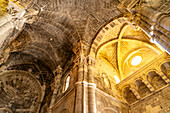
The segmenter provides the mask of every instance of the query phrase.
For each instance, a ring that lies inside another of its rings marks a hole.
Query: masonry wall
[[[127,105],[120,102],[120,101],[104,92],[99,89],[96,89],[96,103],[97,113],[129,113],[129,109]]]
[[[131,105],[130,110],[131,108],[131,113],[170,113],[170,104],[167,103],[170,103],[170,89],[169,85],[166,86],[162,88],[164,89],[159,90],[159,91],[154,93],[146,98],[140,101],[135,104]]]
[[[75,95],[75,91],[73,88],[73,90],[64,95],[55,105],[52,111],[54,111],[51,113],[74,113],[74,109]]]

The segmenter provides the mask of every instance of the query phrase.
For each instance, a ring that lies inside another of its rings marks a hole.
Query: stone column
[[[89,81],[88,86],[88,101],[89,109],[89,113],[96,113],[96,103],[95,99],[96,101],[95,95],[95,91],[96,85],[94,83],[94,74],[95,70],[94,67],[95,63],[95,59],[89,56],[88,57],[87,61],[88,59],[88,67],[87,65],[88,71],[88,83]]]
[[[139,8],[136,8],[136,13],[134,14],[133,12],[132,14],[135,18],[134,17],[131,21],[135,23],[136,23],[136,25],[140,26],[145,33],[148,34],[149,37],[151,37],[150,40],[151,42],[160,45],[169,55],[170,53],[170,43],[169,39],[170,23],[170,16],[167,14],[157,11],[156,10],[146,6],[142,6],[144,7],[140,7],[140,11]]]
[[[168,84],[170,83],[170,81],[167,77],[167,75],[166,77],[162,71],[160,72],[159,73],[159,74],[164,81]]]
[[[140,13],[146,17],[150,19],[154,22],[155,22],[159,25],[163,27],[165,29],[169,31],[170,31],[170,16],[168,14],[164,14],[151,8],[144,6],[146,7],[141,7]]]
[[[144,32],[150,37],[150,41],[153,43],[160,45],[169,55],[170,53],[169,38],[165,35],[161,33],[160,33],[156,30],[152,29],[154,30],[151,29],[151,25],[150,25],[146,23],[141,19],[142,20],[138,19],[140,20],[132,20],[132,22],[141,27]],[[153,32],[153,34],[150,33]],[[165,32],[165,29],[164,30]]]
[[[142,80],[143,83],[148,87],[151,92],[154,92],[155,91],[153,87],[149,82],[148,80]]]
[[[77,77],[77,81],[75,85],[76,96],[75,103],[75,113],[88,113],[88,85],[87,78],[88,80],[87,71],[87,61],[85,56],[87,51],[86,51],[88,46],[83,42],[81,41],[75,46],[77,47],[73,48],[73,52],[76,54],[76,58],[75,62],[77,66],[78,72]]]
[[[170,54],[170,48],[169,44],[168,44],[163,40],[159,37],[154,35],[150,38],[150,40],[151,42],[159,45],[169,54]]]
[[[151,38],[151,42],[158,44],[165,49],[165,50],[169,55],[170,53],[170,48],[169,44],[170,46],[169,36],[167,36],[168,34],[166,33],[170,31],[170,16],[168,14],[164,14],[151,8],[147,7],[141,7],[141,8],[140,12],[137,13],[139,13],[143,16],[147,17],[149,19],[155,23],[155,26],[158,26],[156,27],[157,29],[159,25],[160,26],[159,29],[161,26],[162,30],[161,28],[162,33],[157,31],[157,30],[154,29],[156,28],[149,28],[147,29],[152,29],[153,35],[151,34],[152,35]]]
[[[83,98],[83,103],[84,109],[84,113],[89,113],[88,108],[88,76],[87,72],[88,74],[87,65],[87,59],[85,59],[84,66],[84,74],[83,87],[83,95],[84,93]]]
[[[61,85],[60,80],[61,82],[62,73],[61,75],[62,71],[62,67],[61,69],[60,64],[54,72],[55,77],[52,88],[53,88],[53,93],[51,101],[50,106],[48,110],[48,113],[52,113],[52,109],[55,103],[55,100],[58,93],[57,94],[59,86]],[[56,74],[56,75],[55,76],[55,74]]]
[[[84,63],[83,65],[84,60],[83,62],[84,58],[83,56],[80,56],[78,60],[78,68],[77,81],[75,85],[76,85],[76,100],[75,109],[75,113],[83,113],[83,87],[82,83],[83,81],[83,73],[84,73],[83,69],[84,71],[83,67]]]
[[[154,28],[158,31],[159,31],[168,37],[170,37],[170,32],[162,27],[158,25],[155,25]]]
[[[137,99],[141,99],[141,98],[135,87],[136,86],[131,86],[130,90],[133,92]]]
[[[155,33],[153,34],[159,36],[162,40],[168,44],[170,44],[170,40],[169,37],[168,37],[162,33],[156,30],[155,29],[153,33]]]
[[[162,72],[162,70],[164,74],[169,78],[170,78],[170,63],[168,62],[166,62],[162,64],[160,70],[161,68],[160,72]]]

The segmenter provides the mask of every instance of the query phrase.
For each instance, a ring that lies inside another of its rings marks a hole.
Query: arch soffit
[[[137,81],[142,81],[140,82],[145,83],[143,81],[144,79],[140,76],[136,78],[132,81],[132,83],[130,84],[137,86]]]
[[[151,72],[154,72],[158,74],[158,70],[156,69],[150,69],[146,71],[144,75],[143,74],[144,79],[148,80],[148,76],[150,75],[147,75]]]
[[[164,63],[169,62],[170,62],[170,57],[169,57],[165,59],[158,64],[158,71],[162,71],[161,67]]]

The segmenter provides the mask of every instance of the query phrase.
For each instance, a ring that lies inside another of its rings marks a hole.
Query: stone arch
[[[137,98],[130,88],[132,87],[129,86],[125,86],[122,91],[123,91],[122,94],[123,92],[123,96],[127,102],[128,103],[130,104],[133,103],[138,100]]]
[[[147,78],[148,80],[154,88],[155,89],[157,90],[158,89],[166,85],[166,83],[159,74],[158,75],[155,71],[151,71],[147,74]]]
[[[67,109],[66,108],[62,109],[59,113],[69,113],[71,112]]]
[[[47,50],[44,49],[46,48],[41,48],[44,47],[45,46],[51,49],[52,51],[52,47],[47,43],[41,43],[41,45],[42,47],[38,47],[37,45],[40,45],[40,43],[31,43],[29,46],[25,47],[25,48],[22,52],[30,55],[38,59],[48,66],[51,70],[55,70],[57,66],[56,63],[55,64],[57,58],[50,55],[53,53],[54,54],[53,50],[51,53]]]
[[[170,79],[170,61],[169,61],[167,62],[166,62],[161,65],[161,69],[164,74]]]
[[[127,23],[126,19],[121,16],[123,15],[120,15],[118,16],[113,19],[111,19],[113,20],[107,23],[107,24],[102,26],[98,31],[94,38],[92,39],[92,43],[91,43],[89,51],[89,55],[92,55],[94,57],[100,42],[101,42],[101,41],[103,37],[103,36],[108,29],[109,26],[114,27],[118,25],[118,24],[114,22],[114,20],[118,20],[121,24],[122,23],[124,24],[122,25],[120,30],[118,34],[118,38],[120,34],[121,36],[121,33],[123,33],[125,29],[123,28],[126,27],[128,25],[133,26],[131,27],[135,27],[130,24],[132,23]],[[156,50],[155,47],[148,46],[150,47],[154,50]],[[141,30],[142,28],[138,26]],[[102,32],[101,34],[99,33]],[[145,34],[147,35],[146,32]]]
[[[42,18],[44,19],[40,19],[34,24],[32,24],[36,27],[40,27],[43,30],[50,34],[56,42],[59,41],[61,44],[63,41],[64,40],[66,42],[70,43],[71,47],[72,45],[75,46],[76,44],[75,42],[79,40],[80,38],[78,31],[76,27],[70,18],[66,16],[63,16],[63,18],[68,19],[68,21],[64,23],[61,22],[56,20],[57,19],[51,20],[44,17]],[[55,29],[55,33],[54,31],[51,31],[51,29]],[[55,40],[56,38],[59,40]],[[42,24],[45,23],[47,24]],[[58,16],[57,14],[56,16]],[[65,39],[63,39],[64,37]],[[54,21],[55,20],[57,21]]]
[[[131,55],[132,55],[138,51],[135,51],[139,49],[139,51],[137,52],[143,51],[150,51],[154,52],[155,55],[157,55],[161,53],[159,49],[154,46],[150,43],[141,38],[140,40],[139,36],[138,38],[134,38],[135,34],[130,38],[124,37],[127,35],[123,36],[129,31],[125,32],[123,31],[126,31],[128,27],[130,27],[134,30],[132,26],[128,24],[124,18],[118,18],[109,23],[100,30],[99,30],[90,47],[89,54],[95,58],[103,57],[103,56],[108,60],[110,64],[114,65],[114,67],[119,74],[120,78],[123,79],[130,75],[132,71],[123,67],[128,67],[129,66],[124,66],[124,64],[126,65],[129,63],[124,61],[128,61],[127,57],[128,59],[131,53]],[[128,49],[128,47],[130,48],[128,52],[123,52],[125,45],[125,43],[129,43],[127,45],[130,43],[135,44],[136,42],[136,45],[139,43],[140,46],[134,46],[133,45],[133,50],[130,46],[126,46]],[[117,28],[116,35],[108,35],[106,34],[111,32],[109,31],[114,31],[115,29],[113,28]],[[106,52],[102,52],[108,47],[109,48],[113,47],[115,52],[110,51]],[[145,60],[148,58],[146,57],[143,57],[145,62],[141,62],[141,65],[143,65],[149,62],[149,60]],[[134,69],[136,69],[135,71],[141,67],[139,66],[136,68],[135,66],[131,66],[131,68],[134,72]],[[116,60],[112,60],[114,59],[109,57],[112,55],[109,53],[115,53],[111,56],[117,56],[113,58]],[[143,33],[145,38],[147,37],[141,29],[140,31],[142,35]],[[120,23],[116,23],[118,19],[122,19]],[[113,23],[114,25],[115,26],[111,29],[110,29],[112,25]],[[116,24],[118,24],[120,25],[116,27]],[[129,70],[129,72],[124,70]],[[112,62],[116,62],[117,63],[112,63]],[[123,46],[124,44],[124,48],[123,49]],[[105,55],[107,56],[105,57],[104,55]],[[151,57],[149,58],[154,58],[152,57]],[[140,36],[139,34],[137,35]],[[109,38],[106,37],[108,36]],[[120,53],[125,53],[123,54]],[[122,43],[122,47],[121,45]],[[144,55],[146,56],[146,54]],[[151,53],[150,55],[152,55]],[[108,30],[109,29],[111,30]],[[107,38],[104,38],[105,37]]]
[[[6,103],[2,103],[1,107],[2,106],[6,106],[10,109],[13,107],[12,110],[14,112],[22,112],[22,109],[29,109],[30,112],[38,113],[40,108],[40,103],[41,103],[44,96],[44,90],[39,81],[31,74],[27,72],[23,71],[16,70],[13,70],[9,71],[4,71],[4,72],[0,74],[0,97],[1,101],[5,101],[14,105],[12,106],[8,106]],[[11,100],[14,101],[11,103]],[[7,99],[8,98],[10,99]]]
[[[142,80],[143,79],[138,79],[135,81],[135,85],[137,88],[137,90],[140,96],[140,97],[144,97],[152,92],[150,90]]]
[[[14,113],[8,108],[0,108],[0,113]]]
[[[134,88],[138,88],[138,84],[137,86],[136,81],[139,81],[137,80],[142,81],[144,79],[140,76],[135,78],[134,79],[132,82],[132,84],[136,87]]]
[[[103,32],[103,33],[107,31],[108,29],[107,25],[108,26],[112,28],[118,25],[118,24],[113,21],[115,20],[122,19],[121,22],[123,19],[121,14],[119,15],[118,15],[110,20],[110,21],[105,24],[98,30],[96,34],[92,40],[92,42],[91,42],[88,54],[89,55],[93,56],[95,59],[95,54],[97,50],[99,44],[103,37],[102,35],[99,35],[99,32]]]

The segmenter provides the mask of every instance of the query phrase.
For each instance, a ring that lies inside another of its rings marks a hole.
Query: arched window
[[[150,90],[143,81],[142,83],[142,80],[136,80],[135,83],[138,88],[138,92],[139,94],[142,98],[149,94],[150,93],[152,92]]]
[[[65,80],[63,91],[64,92],[68,89],[70,80],[70,75],[68,75]]]
[[[152,85],[155,89],[158,89],[166,85],[166,82],[162,79],[160,75],[159,75],[154,71],[152,71],[147,74],[148,79]]]
[[[127,87],[123,89],[123,93],[124,91],[123,95],[127,102],[130,104],[138,100],[136,96],[134,94],[130,89],[130,87]]]

